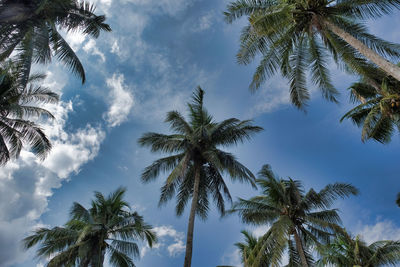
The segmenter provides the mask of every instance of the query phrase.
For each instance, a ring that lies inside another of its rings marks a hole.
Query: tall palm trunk
[[[95,249],[96,251],[93,256],[91,260],[91,265],[94,267],[103,267],[104,263],[104,259],[105,251],[106,250],[102,249],[102,246],[99,246]]]
[[[294,231],[294,236],[298,253],[299,253],[302,264],[303,267],[308,267],[308,265],[307,261],[303,247],[302,241],[301,240],[298,234],[296,228]]]
[[[400,67],[390,62],[371,49],[353,36],[331,22],[327,20],[322,20],[323,24],[330,30],[350,45],[357,50],[365,57],[375,64],[384,71],[388,74],[400,81]]]
[[[188,227],[187,233],[186,250],[184,265],[184,267],[190,267],[191,265],[192,256],[193,240],[194,224],[195,220],[195,216],[197,208],[198,198],[199,193],[200,175],[200,169],[199,167],[195,167],[195,178],[193,191],[193,195],[190,213]]]

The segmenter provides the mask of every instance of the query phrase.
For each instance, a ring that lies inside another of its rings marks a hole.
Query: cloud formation
[[[93,159],[97,155],[105,134],[102,130],[89,125],[72,133],[66,132],[66,123],[69,113],[73,111],[71,102],[60,102],[59,104],[46,107],[55,115],[56,119],[44,125],[44,130],[48,137],[52,140],[53,148],[46,160],[42,162],[36,159],[31,152],[24,150],[18,160],[6,165],[0,174],[0,245],[2,249],[0,253],[0,266],[7,266],[24,260],[26,255],[21,248],[20,241],[33,227],[39,223],[38,219],[46,211],[48,199],[52,194],[52,190],[61,186],[62,181],[68,178],[74,173],[78,173],[82,165]]]
[[[109,94],[109,107],[108,111],[104,114],[104,118],[108,124],[109,127],[114,127],[119,125],[126,120],[134,104],[134,98],[128,86],[124,82],[124,74],[112,74],[114,75],[106,80],[107,85],[111,90]]]
[[[153,249],[160,251],[166,249],[170,257],[175,257],[179,255],[185,251],[184,237],[184,233],[176,231],[172,226],[166,226],[162,226],[154,227],[153,230],[156,234],[158,238],[158,243],[153,246]],[[144,257],[150,249],[147,245],[141,249],[141,257]]]
[[[400,240],[400,227],[399,227],[393,222],[389,220],[384,220],[376,222],[376,224],[368,225],[359,225],[357,228],[356,234],[359,234],[367,244],[370,244],[377,241],[382,240]]]
[[[0,176],[0,245],[2,249],[0,253],[0,266],[9,266],[18,262],[23,262],[28,254],[22,250],[20,242],[32,229],[40,223],[40,216],[47,210],[48,199],[52,194],[53,190],[60,187],[64,181],[80,171],[82,166],[95,158],[105,137],[105,132],[98,126],[87,124],[83,127],[70,131],[67,126],[68,116],[74,112],[72,101],[61,101],[56,104],[48,104],[43,107],[54,114],[55,120],[41,121],[40,124],[47,136],[51,140],[53,148],[47,158],[43,161],[38,160],[29,150],[23,150],[18,160],[12,161],[1,169]],[[66,83],[66,81],[62,71],[47,72],[47,77],[43,84],[59,94]]]
[[[93,55],[99,56],[102,61],[103,62],[107,61],[106,60],[104,53],[102,53],[96,45],[96,41],[94,39],[90,39],[83,47],[83,50],[87,53],[89,53]]]
[[[131,3],[139,7],[143,10],[154,13],[155,12],[159,12],[170,15],[171,16],[177,16],[183,11],[190,5],[191,5],[193,1],[191,0],[122,0],[122,2],[129,3]]]

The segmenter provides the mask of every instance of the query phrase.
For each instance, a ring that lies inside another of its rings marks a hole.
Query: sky
[[[390,144],[384,145],[371,141],[362,144],[359,129],[347,121],[340,123],[339,119],[350,107],[347,86],[358,79],[339,72],[332,63],[332,79],[341,93],[340,104],[327,103],[315,88],[310,87],[312,98],[306,113],[299,111],[289,103],[287,82],[278,76],[267,81],[258,92],[253,94],[247,89],[256,65],[240,66],[235,61],[241,27],[246,23],[242,20],[230,25],[225,23],[222,14],[229,1],[199,0],[96,0],[97,14],[105,13],[113,32],[101,34],[98,39],[91,39],[76,32],[67,34],[66,38],[80,58],[86,70],[87,81],[84,85],[56,60],[49,66],[35,66],[35,70],[46,72],[45,85],[62,95],[60,103],[47,106],[56,116],[56,120],[42,122],[46,133],[53,142],[53,150],[45,161],[39,161],[28,151],[23,151],[19,159],[8,164],[0,170],[0,266],[13,267],[43,266],[44,262],[34,257],[34,250],[23,251],[20,241],[39,226],[52,227],[62,225],[68,220],[69,209],[74,201],[87,207],[96,190],[106,195],[121,186],[127,187],[126,199],[154,228],[159,237],[159,242],[152,250],[141,243],[141,259],[134,261],[138,267],[175,267],[183,264],[188,210],[180,217],[175,216],[173,200],[163,208],[158,208],[159,193],[165,174],[154,182],[143,184],[140,179],[140,172],[162,154],[153,154],[147,149],[138,146],[137,139],[147,131],[169,133],[169,128],[164,122],[166,112],[174,109],[186,114],[186,105],[196,87],[200,85],[205,91],[205,105],[217,121],[228,118],[251,119],[265,130],[250,141],[229,149],[238,159],[256,174],[264,164],[269,164],[279,176],[302,180],[306,188],[320,189],[329,183],[340,182],[351,183],[360,190],[360,195],[336,203],[345,227],[354,234],[360,234],[368,242],[384,239],[400,239],[400,210],[395,204],[396,193],[400,191],[398,180],[400,171],[399,156],[400,140],[397,132]],[[240,258],[233,244],[242,240],[241,229],[248,229],[261,236],[269,226],[252,227],[242,224],[236,215],[220,218],[214,207],[206,221],[196,220],[194,239],[193,267],[224,265],[240,266]],[[400,43],[400,33],[395,26],[400,24],[399,12],[389,17],[368,23],[372,32],[387,40]],[[245,184],[232,183],[226,178],[233,197],[247,198],[260,193]]]

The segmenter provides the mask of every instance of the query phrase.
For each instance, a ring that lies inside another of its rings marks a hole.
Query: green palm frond
[[[397,241],[384,240],[386,241],[378,241],[368,245],[357,236],[355,238],[344,232],[335,236],[335,238],[331,243],[324,245],[326,246],[319,247],[319,252],[322,258],[317,262],[318,266],[325,266],[328,264],[333,264],[333,266],[397,266],[400,261],[400,243]]]
[[[185,154],[181,153],[183,154],[179,154],[159,159],[154,162],[149,166],[145,168],[145,169],[142,173],[142,181],[147,182],[157,178],[161,172],[167,172],[175,169],[175,168],[179,163],[185,156]]]
[[[169,153],[180,152],[184,149],[185,141],[184,135],[179,134],[167,135],[155,133],[145,133],[138,141],[141,146],[150,146],[152,152],[160,152]]]
[[[27,145],[30,149],[38,158],[43,159],[47,156],[51,148],[50,142],[40,127],[32,121],[26,120],[29,118],[53,118],[53,115],[47,110],[38,106],[39,104],[52,103],[57,103],[59,96],[48,89],[37,85],[36,83],[44,79],[45,75],[36,75],[30,78],[25,77],[24,71],[20,71],[22,67],[10,62],[3,62],[0,67],[2,78],[0,84],[0,158],[0,165],[5,163],[12,159],[18,158],[20,152],[24,145]],[[30,68],[29,63],[26,67]]]
[[[311,80],[320,90],[324,98],[332,102],[337,102],[338,92],[333,85],[328,67],[329,62],[328,55],[330,55],[340,68],[352,74],[367,76],[371,74],[371,68],[377,65],[393,76],[399,78],[396,73],[400,70],[388,60],[398,60],[400,55],[400,45],[386,41],[368,32],[367,28],[363,23],[365,19],[380,17],[400,8],[400,2],[390,0],[378,1],[374,0],[344,1],[284,0],[236,0],[229,4],[225,13],[225,20],[230,23],[243,17],[247,17],[248,23],[243,29],[240,39],[240,47],[237,55],[238,63],[247,65],[260,57],[260,62],[256,69],[249,87],[252,91],[259,89],[267,80],[278,72],[289,81],[289,90],[292,103],[299,109],[305,109],[310,96],[307,84],[307,74],[310,74]],[[386,68],[384,62],[389,63],[390,68]]]
[[[150,248],[157,239],[152,227],[144,222],[143,217],[136,213],[132,213],[127,210],[130,207],[124,199],[126,189],[121,187],[107,196],[95,191],[95,198],[92,202],[91,208],[87,209],[78,203],[74,203],[70,213],[71,219],[62,227],[55,227],[51,229],[43,228],[37,229],[33,235],[26,237],[23,241],[24,247],[27,249],[39,244],[37,255],[49,261],[46,266],[103,266],[104,256],[107,252],[110,256],[109,260],[112,266],[135,266],[131,257],[138,258],[140,253],[136,240],[146,241]]]
[[[300,109],[304,109],[305,102],[310,98],[306,84],[306,69],[308,60],[306,55],[306,51],[305,42],[302,37],[299,41],[291,59],[290,58],[291,68],[291,73],[287,74],[290,82],[290,97],[292,102],[296,107]]]
[[[380,1],[374,0],[345,0],[343,1],[338,1],[337,5],[336,5],[334,10],[339,13],[343,13],[345,15],[350,15],[360,19],[375,19],[388,14],[392,13],[394,9],[400,9],[400,1],[384,0]]]
[[[375,69],[376,74],[373,80],[369,79],[366,77],[359,82],[353,84],[350,88],[351,96],[350,100],[354,103],[360,103],[358,105],[349,111],[342,117],[341,122],[345,119],[351,119],[357,126],[362,127],[361,139],[364,143],[367,139],[372,139],[381,143],[389,143],[396,128],[398,128],[400,116],[400,91],[398,90],[399,82],[387,76],[383,73]]]
[[[192,97],[192,101],[188,104],[190,120],[187,122],[181,114],[175,111],[167,112],[166,122],[170,124],[172,130],[177,133],[169,135],[154,133],[145,133],[138,141],[139,145],[150,147],[152,152],[161,152],[175,154],[155,161],[142,172],[142,181],[150,181],[164,172],[170,172],[161,190],[160,205],[172,198],[175,193],[178,195],[177,214],[182,214],[183,210],[193,193],[193,168],[195,163],[201,164],[200,170],[205,176],[200,185],[200,189],[204,191],[203,198],[198,200],[202,207],[202,214],[206,214],[208,209],[208,197],[210,193],[222,215],[225,209],[224,202],[224,196],[230,199],[229,191],[222,178],[222,173],[228,173],[233,180],[245,181],[254,185],[254,175],[231,154],[218,149],[217,147],[235,145],[250,139],[256,133],[262,131],[261,127],[253,126],[252,121],[248,120],[243,121],[233,118],[216,123],[204,107],[204,90],[198,87]]]
[[[240,199],[234,203],[229,213],[237,213],[244,223],[256,225],[270,225],[270,229],[258,243],[257,248],[253,253],[268,255],[269,266],[280,266],[283,254],[288,248],[289,256],[289,266],[305,266],[304,258],[309,267],[314,264],[312,258],[311,249],[330,242],[335,233],[343,233],[343,229],[340,226],[341,222],[337,209],[328,209],[336,199],[358,194],[358,190],[350,184],[337,183],[328,185],[318,192],[311,189],[306,193],[301,182],[297,180],[289,179],[281,179],[276,176],[269,165],[264,165],[259,174],[260,178],[256,181],[262,191],[262,195],[256,196],[249,199]],[[295,243],[291,242],[294,237]]]
[[[50,37],[50,41],[52,44],[55,56],[69,68],[71,72],[72,72],[81,78],[82,83],[84,83],[86,79],[85,71],[82,64],[77,56],[73,50],[69,45],[59,33],[54,25],[52,25],[51,30]]]
[[[39,63],[46,64],[50,62],[53,55],[66,65],[70,70],[81,78],[82,82],[85,82],[85,73],[83,67],[78,58],[66,41],[62,38],[57,29],[65,30],[67,33],[71,32],[80,31],[85,35],[89,35],[95,38],[99,37],[101,31],[111,31],[110,26],[104,22],[106,19],[104,15],[96,16],[94,6],[85,1],[78,1],[62,0],[52,1],[42,0],[31,4],[31,5],[20,10],[19,14],[0,23],[0,62],[10,57],[14,51],[16,55],[16,60],[24,66],[22,70],[25,77],[29,77],[31,63]],[[13,5],[12,1],[5,1],[3,8],[7,9],[9,5]]]
[[[322,92],[324,97],[325,98],[332,102],[338,102],[336,98],[340,94],[334,87],[331,81],[330,74],[327,65],[328,64],[327,55],[321,44],[317,41],[315,36],[309,36],[309,44],[311,69],[311,73],[312,77],[311,78],[314,84],[318,86]]]
[[[248,182],[255,187],[255,178],[251,171],[242,164],[231,154],[220,150],[221,146],[226,147],[238,144],[250,139],[255,133],[260,132],[263,128],[254,125],[250,120],[241,121],[235,118],[231,118],[217,123],[204,106],[204,91],[201,87],[197,87],[188,106],[188,121],[177,111],[168,112],[165,122],[169,123],[171,129],[174,133],[169,135],[149,132],[142,135],[138,142],[142,146],[149,147],[152,152],[160,152],[167,153],[172,155],[154,161],[150,166],[146,167],[142,174],[142,180],[146,182],[156,178],[162,173],[169,172],[161,189],[159,205],[163,205],[176,195],[176,202],[175,211],[178,216],[182,215],[189,201],[192,200],[192,205],[189,223],[189,229],[193,229],[195,216],[204,220],[207,218],[210,208],[210,198],[215,203],[220,215],[225,215],[225,201],[231,202],[231,196],[228,188],[223,178],[223,174],[228,174],[232,180],[238,180],[242,182]],[[191,243],[193,232],[189,231],[188,236],[187,253],[192,245]]]

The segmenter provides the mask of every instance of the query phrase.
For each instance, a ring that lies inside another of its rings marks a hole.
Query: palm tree
[[[52,54],[64,63],[71,71],[79,76],[84,84],[85,80],[85,71],[80,61],[73,50],[60,34],[58,29],[62,29],[68,32],[74,32],[79,31],[87,35],[97,38],[102,30],[107,31],[111,31],[110,26],[104,22],[106,17],[94,15],[95,7],[84,1],[72,0],[32,0],[28,1],[24,0],[5,0],[0,5],[0,39],[0,61],[2,61],[10,56],[12,52],[16,52],[16,60],[23,68],[25,82],[30,74],[31,63],[47,63],[51,61]]]
[[[259,241],[258,238],[251,233],[245,230],[241,231],[245,238],[245,242],[239,242],[234,245],[239,249],[244,267],[251,267],[254,263],[256,258],[258,257],[256,249]],[[267,267],[269,266],[267,254],[263,254],[265,255],[261,255],[261,260],[257,262],[257,266],[262,267]],[[263,253],[264,251],[260,252]]]
[[[361,138],[363,142],[369,139],[373,139],[382,143],[387,143],[391,141],[391,137],[396,129],[400,129],[400,81],[388,76],[383,72],[376,68],[369,77],[365,77],[359,82],[352,84],[350,88],[351,92],[350,99],[353,103],[358,103],[358,105],[345,114],[341,119],[342,122],[345,119],[351,119],[354,123],[360,127],[362,126],[362,133]]]
[[[139,248],[135,240],[146,240],[150,248],[156,240],[155,234],[152,230],[152,227],[144,222],[142,217],[136,212],[131,212],[128,203],[123,199],[126,189],[124,188],[118,188],[115,192],[111,193],[108,197],[104,197],[100,192],[95,192],[95,199],[92,201],[90,209],[86,209],[80,204],[75,202],[72,207],[70,214],[71,219],[62,227],[55,227],[51,229],[45,228],[37,229],[33,235],[27,237],[23,240],[23,244],[27,249],[39,244],[37,255],[45,259],[51,258],[46,267],[52,267],[65,266],[102,267],[106,252],[109,256],[109,262],[112,266],[121,267],[125,266],[130,267],[134,267],[135,265],[131,257],[139,257]]]
[[[51,143],[41,128],[33,122],[26,119],[32,117],[40,118],[42,117],[53,118],[53,116],[49,111],[38,106],[38,104],[52,103],[56,103],[59,99],[58,95],[46,88],[36,84],[46,77],[43,75],[33,75],[29,78],[27,86],[22,86],[19,82],[21,73],[18,67],[8,62],[0,67],[0,165],[3,165],[11,159],[18,158],[22,148],[26,144],[30,147],[31,151],[40,159],[44,159],[51,149]]]
[[[318,192],[310,189],[306,194],[300,181],[290,179],[286,180],[277,178],[272,171],[269,165],[264,165],[259,173],[260,177],[256,183],[261,187],[262,195],[253,197],[248,200],[240,199],[233,206],[231,212],[237,212],[245,224],[261,225],[270,224],[271,227],[258,243],[256,251],[258,255],[253,266],[258,266],[260,259],[264,252],[268,254],[268,258],[271,266],[279,266],[280,261],[283,253],[288,248],[290,257],[289,266],[296,266],[296,261],[303,266],[308,266],[312,263],[312,259],[308,249],[312,246],[318,246],[329,241],[333,233],[340,232],[341,228],[339,225],[341,221],[336,209],[330,209],[333,203],[336,199],[358,194],[358,190],[350,184],[337,183],[328,185]]]
[[[234,118],[228,119],[221,122],[216,122],[203,106],[204,92],[199,86],[193,96],[192,103],[188,104],[189,112],[189,122],[177,111],[168,112],[165,122],[169,123],[174,133],[170,135],[154,133],[146,133],[139,140],[140,145],[150,147],[152,152],[161,152],[168,153],[173,155],[159,159],[145,169],[142,175],[142,181],[147,182],[159,177],[160,172],[170,172],[161,190],[160,205],[171,199],[177,192],[177,199],[176,212],[178,216],[182,215],[187,202],[192,198],[187,234],[186,251],[184,266],[187,267],[191,266],[194,224],[196,214],[205,220],[209,209],[209,195],[213,198],[220,213],[225,214],[225,200],[231,201],[231,197],[222,175],[226,172],[234,181],[247,182],[254,186],[254,177],[250,170],[236,160],[235,156],[219,149],[220,145],[225,147],[246,141],[255,133],[262,131],[261,127],[253,126],[249,120],[241,121]]]
[[[251,91],[258,89],[265,80],[276,73],[279,68],[282,75],[290,81],[290,94],[293,104],[302,110],[310,96],[306,84],[306,72],[310,72],[312,82],[319,87],[326,99],[336,102],[337,91],[332,84],[328,67],[328,53],[343,68],[355,73],[365,75],[370,67],[370,62],[376,65],[387,73],[400,80],[400,68],[387,60],[386,58],[396,59],[400,58],[400,45],[394,44],[381,39],[369,33],[363,22],[367,19],[380,17],[400,8],[400,1],[384,0],[344,0],[340,1],[320,0],[237,0],[228,6],[228,10],[225,14],[226,21],[230,23],[243,16],[248,16],[249,24],[243,29],[240,49],[237,55],[238,63],[243,64],[249,64],[259,53],[262,58],[257,68],[250,86]]]
[[[321,258],[318,262],[319,266],[335,266],[342,267],[340,266],[368,267],[391,266],[397,266],[400,262],[400,241],[378,241],[368,245],[358,237],[352,238],[346,233],[343,234],[337,235],[336,239],[331,243],[321,248],[320,255],[321,253]]]

